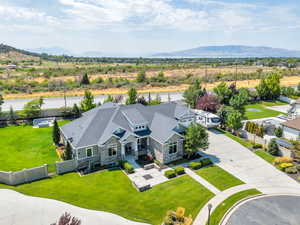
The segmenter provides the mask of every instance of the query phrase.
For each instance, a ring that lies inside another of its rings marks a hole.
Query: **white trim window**
[[[117,145],[110,145],[108,148],[108,154],[111,158],[112,157],[117,155]]]
[[[173,143],[169,143],[168,148],[168,150],[169,154],[173,154],[177,153],[178,148],[177,150],[178,145],[177,147],[178,143],[176,142],[171,142]]]
[[[86,157],[89,158],[93,156],[93,148],[86,148]]]

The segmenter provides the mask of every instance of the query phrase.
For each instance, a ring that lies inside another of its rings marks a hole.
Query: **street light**
[[[210,203],[207,205],[208,209],[208,220],[207,224],[210,225],[210,215],[212,207],[212,204]]]

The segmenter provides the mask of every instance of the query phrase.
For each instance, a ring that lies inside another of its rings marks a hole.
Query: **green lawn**
[[[210,220],[210,224],[213,225],[218,225],[221,221],[225,214],[233,205],[239,201],[248,197],[253,196],[260,194],[262,193],[255,189],[250,189],[248,190],[242,191],[235,194],[231,196],[225,200],[215,209],[211,215]]]
[[[271,154],[268,153],[262,150],[256,150],[255,153],[257,155],[266,161],[272,164],[274,161],[274,160],[276,157],[271,155]]]
[[[222,191],[232,187],[235,186],[240,185],[245,183],[243,182],[229,173],[219,167],[215,165],[207,167],[203,168],[202,168],[196,171],[197,174],[206,180],[217,188]]]
[[[49,164],[49,171],[54,171],[54,164],[58,159],[55,149],[55,147],[52,142],[52,127],[46,128],[32,128],[32,126],[24,125],[18,126],[9,126],[4,128],[0,128],[0,147],[1,145],[0,153],[0,157],[1,161],[0,166],[0,170],[9,171],[16,171],[21,170],[25,168],[30,168],[43,165],[44,164]],[[62,124],[67,122],[64,121],[59,123]]]
[[[273,106],[288,105],[288,103],[277,100],[275,101],[262,101],[259,103],[265,106],[272,107]]]
[[[4,185],[0,185],[0,188],[9,188],[28,195],[54,199],[66,202],[80,207],[97,210],[111,212],[132,220],[149,223],[157,225],[161,223],[165,215],[168,210],[174,210],[180,206],[186,208],[186,215],[192,214],[194,219],[200,209],[215,195],[188,176],[184,175],[161,184],[155,186],[151,189],[144,192],[138,192],[132,185],[130,181],[122,171],[118,170],[108,171],[106,170],[81,177],[76,173],[71,173],[56,177],[22,185],[17,187],[11,187]]]
[[[246,110],[245,115],[245,119],[249,120],[256,119],[264,118],[269,117],[274,117],[284,113],[280,112],[266,108],[266,106],[274,106],[270,103],[267,104],[269,105],[265,105],[261,103],[262,104],[254,104],[246,105],[245,108]],[[248,110],[250,109],[256,109],[261,111],[259,112],[253,112]]]

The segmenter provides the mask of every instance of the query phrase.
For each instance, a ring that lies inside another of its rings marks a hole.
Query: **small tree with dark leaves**
[[[90,83],[89,78],[87,73],[85,73],[82,77],[81,82],[80,80],[80,85],[89,85]]]
[[[216,113],[220,106],[218,99],[215,95],[209,94],[207,94],[201,97],[197,100],[196,109],[198,109],[211,112],[214,113]]]
[[[72,217],[70,213],[65,212],[60,218],[58,222],[56,223],[50,224],[53,225],[81,225],[81,220],[77,219],[79,218],[73,217]]]
[[[269,142],[267,151],[272,155],[277,156],[279,152],[279,148],[275,138],[274,138]]]
[[[79,118],[81,116],[81,112],[79,108],[76,103],[73,105],[72,111],[73,115],[77,118]]]

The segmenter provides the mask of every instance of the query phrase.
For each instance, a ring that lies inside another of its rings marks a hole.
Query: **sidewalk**
[[[208,215],[208,204],[212,204],[212,208],[211,212],[213,212],[217,206],[221,203],[226,199],[232,195],[239,192],[250,189],[254,188],[253,186],[246,184],[242,184],[244,185],[239,185],[226,190],[222,192],[220,192],[208,202],[206,204],[201,210],[198,214],[194,221],[193,225],[205,225],[207,221]]]

